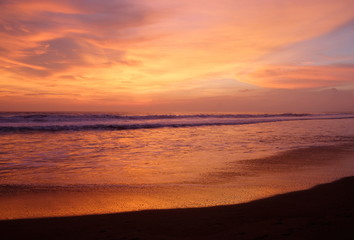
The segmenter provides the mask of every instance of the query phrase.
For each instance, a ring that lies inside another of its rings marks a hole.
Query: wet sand
[[[286,151],[268,157],[239,161],[231,161],[218,168],[212,169],[206,174],[197,175],[192,181],[179,183],[165,184],[129,185],[90,184],[84,185],[12,185],[0,184],[0,220],[59,217],[72,216],[93,215],[156,209],[193,208],[239,204],[280,194],[309,188],[321,183],[330,182],[343,177],[354,175],[354,146],[350,144],[340,144],[342,145],[310,147]]]
[[[354,177],[348,177],[331,183],[319,185],[311,189],[284,194],[247,203],[227,206],[187,209],[155,210],[113,214],[84,216],[0,221],[1,239],[132,239],[256,239],[354,239]]]

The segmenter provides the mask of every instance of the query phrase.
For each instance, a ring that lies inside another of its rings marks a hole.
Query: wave
[[[70,122],[75,121],[79,122],[83,121],[100,120],[115,120],[119,119],[126,120],[145,120],[168,119],[204,118],[253,118],[276,117],[297,117],[308,116],[312,114],[308,114],[286,113],[280,114],[204,114],[182,115],[167,114],[163,115],[132,115],[110,114],[92,114],[70,113],[0,113],[0,123],[9,123],[32,122]]]
[[[67,131],[111,130],[127,130],[142,129],[165,128],[197,127],[202,126],[238,125],[247,124],[253,124],[271,122],[303,120],[334,119],[354,118],[354,114],[296,114],[292,113],[276,114],[224,114],[220,115],[208,114],[184,115],[125,115],[103,114],[55,114],[51,113],[47,114],[18,114],[2,114],[0,118],[0,133],[44,131],[48,132]]]
[[[170,124],[166,123],[156,124],[107,124],[85,125],[60,125],[38,126],[19,126],[21,127],[13,126],[6,126],[0,127],[0,132],[15,132],[36,131],[69,131],[92,130],[125,130],[142,129],[161,128],[168,127],[173,128],[184,127],[207,126],[233,125],[257,123],[257,122],[244,122],[240,123],[232,122],[217,122],[213,123],[174,123]],[[267,122],[265,121],[259,121],[258,123],[263,122]],[[269,122],[273,120],[269,120]]]

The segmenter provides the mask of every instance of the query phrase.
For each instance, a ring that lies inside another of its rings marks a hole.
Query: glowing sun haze
[[[73,110],[92,111],[265,111],[354,111],[354,0],[180,0],[176,1],[162,0],[113,0],[109,1],[95,0],[0,0],[0,111],[69,111]]]

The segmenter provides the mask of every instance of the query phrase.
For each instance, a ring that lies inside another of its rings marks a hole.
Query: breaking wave
[[[70,131],[105,130],[119,130],[142,129],[161,128],[168,127],[172,128],[183,127],[210,126],[251,124],[283,121],[306,120],[333,119],[354,118],[354,114],[298,114],[294,113],[274,114],[205,114],[183,115],[131,115],[109,114],[92,114],[70,113],[0,113],[0,132],[17,132],[40,131]]]

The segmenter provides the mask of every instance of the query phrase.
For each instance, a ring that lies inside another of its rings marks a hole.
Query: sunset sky
[[[354,0],[148,0],[0,0],[0,111],[152,111],[175,112],[185,111],[256,112],[299,112],[354,111]]]

